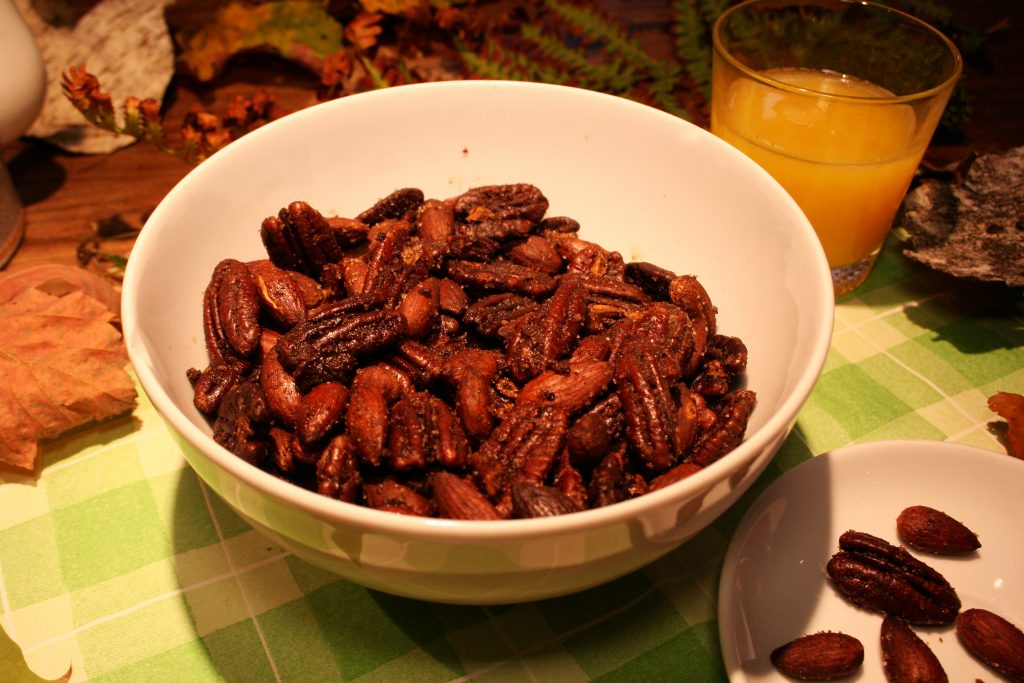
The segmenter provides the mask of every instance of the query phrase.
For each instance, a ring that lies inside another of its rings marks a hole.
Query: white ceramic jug
[[[29,128],[42,107],[46,88],[46,74],[44,62],[32,34],[12,0],[0,0],[0,148],[15,140]],[[5,166],[0,158],[0,267],[6,264],[20,243],[24,229],[20,200]]]

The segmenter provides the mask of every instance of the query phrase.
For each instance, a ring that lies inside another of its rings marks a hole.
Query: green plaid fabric
[[[850,443],[883,439],[946,440],[1002,451],[985,400],[996,391],[1024,392],[1024,306],[1019,292],[956,281],[912,264],[890,243],[867,284],[839,302],[833,345],[822,377],[776,460],[743,500],[703,533],[658,562],[610,584],[572,596],[516,606],[466,607],[424,603],[363,589],[298,560],[249,527],[195,478],[152,408],[143,398],[133,416],[74,433],[46,447],[41,477],[0,484],[0,621],[38,674],[55,679],[72,667],[74,681],[547,681],[724,681],[715,608],[720,568],[732,532],[749,503],[773,478],[812,456]]]

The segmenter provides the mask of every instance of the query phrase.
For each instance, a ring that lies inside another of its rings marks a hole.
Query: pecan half
[[[317,490],[322,495],[352,503],[357,502],[361,493],[362,479],[355,447],[348,435],[340,434],[332,438],[321,454],[316,467]]]
[[[259,320],[260,301],[255,280],[245,264],[235,259],[224,259],[217,264],[204,294],[204,327],[206,343],[211,360],[215,361],[230,356],[245,359],[253,355],[259,346],[261,331]]]
[[[356,216],[356,220],[368,225],[372,226],[388,219],[402,219],[414,213],[424,201],[424,193],[419,188],[402,188],[394,191],[377,201],[373,205]]]
[[[265,218],[261,226],[261,238],[271,261],[280,268],[298,271],[315,278],[319,276],[322,269],[326,264],[340,260],[345,254],[326,218],[318,211],[305,202],[295,201],[279,211],[278,215]]]
[[[676,424],[678,409],[670,393],[670,385],[659,371],[656,350],[647,344],[636,342],[628,345],[622,352],[615,369],[615,381],[618,395],[621,400],[629,443],[651,471],[662,472],[675,464],[679,454],[676,445]]]
[[[826,567],[828,575],[839,592],[851,602],[865,609],[899,617],[912,624],[951,624],[960,610],[960,601],[955,591],[941,574],[926,564],[915,558],[902,548],[894,546],[882,539],[863,532],[847,531],[840,536],[839,543],[840,550],[829,561]]]
[[[563,279],[554,294],[536,311],[520,319],[517,323],[515,331],[509,339],[507,349],[509,370],[516,380],[524,382],[536,376],[557,360],[567,357],[571,352],[585,323],[586,313],[585,293],[578,278]]]
[[[490,499],[500,503],[502,498],[506,498],[506,504],[511,506],[510,493],[511,484],[517,481],[527,480],[539,482],[544,480],[553,463],[564,446],[567,427],[567,417],[565,412],[559,409],[529,404],[514,408],[512,413],[495,428],[488,438],[470,458],[476,479]]]
[[[711,464],[732,450],[742,442],[751,415],[756,405],[756,394],[749,390],[736,390],[726,395],[712,406],[716,417],[713,424],[699,435],[688,460],[703,467]]]
[[[543,218],[549,205],[548,200],[536,186],[524,183],[482,186],[470,189],[454,199],[453,208],[457,217],[463,220],[478,221],[488,219],[499,220],[524,219],[536,224]]]
[[[556,285],[555,279],[549,275],[533,268],[509,262],[491,262],[487,263],[464,260],[450,260],[447,265],[447,276],[463,286],[483,290],[512,292],[534,297],[543,296],[553,291]]]

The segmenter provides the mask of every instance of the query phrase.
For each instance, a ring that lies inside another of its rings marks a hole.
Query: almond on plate
[[[908,546],[914,549],[935,554],[960,554],[974,551],[982,546],[976,534],[960,522],[942,511],[923,505],[916,505],[904,509],[897,518],[897,529],[900,539]]]

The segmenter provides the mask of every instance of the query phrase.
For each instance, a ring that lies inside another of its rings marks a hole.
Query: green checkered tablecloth
[[[959,282],[911,264],[890,244],[867,284],[838,304],[834,341],[823,374],[793,432],[764,476],[735,508],[677,552],[608,585],[568,597],[512,606],[466,607],[424,603],[367,590],[327,574],[295,558],[250,528],[195,478],[150,405],[142,398],[133,416],[74,433],[45,447],[41,477],[0,484],[0,621],[38,674],[53,679],[72,669],[72,681],[434,681],[725,680],[716,621],[717,581],[730,535],[750,502],[772,480],[809,457],[850,443],[884,439],[947,440],[1002,452],[985,400],[996,391],[1024,392],[1024,301],[1020,292]]]

